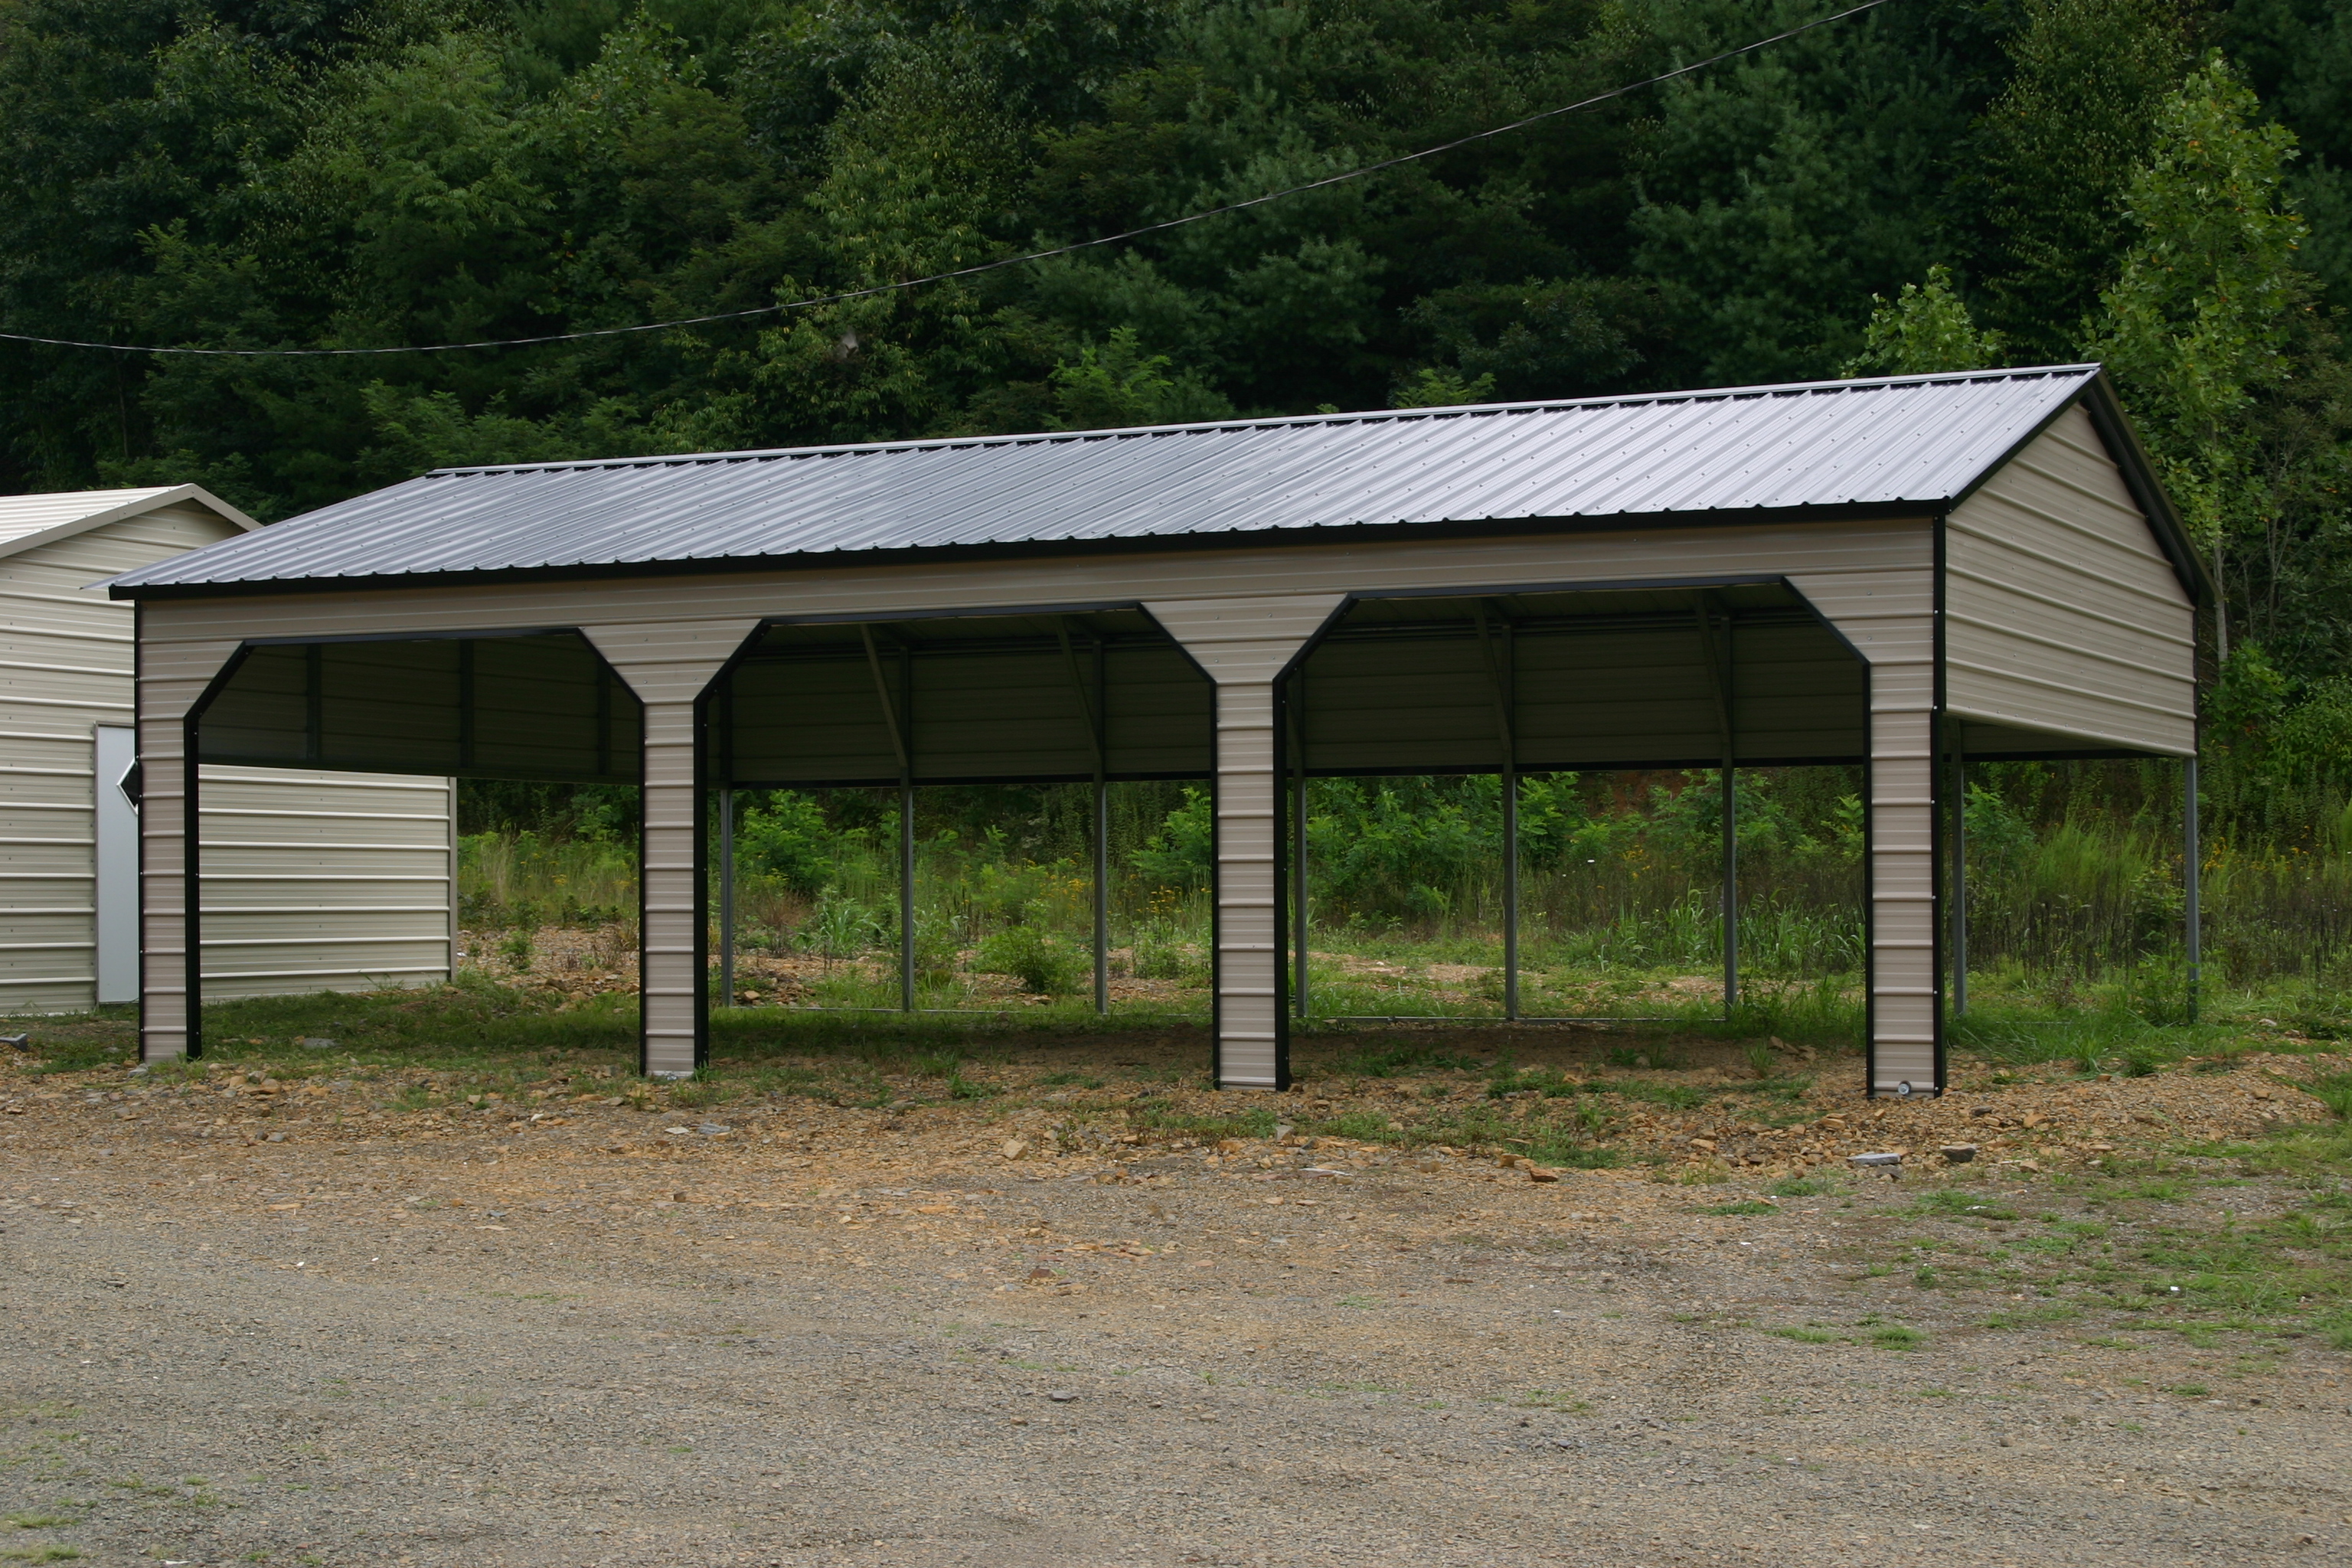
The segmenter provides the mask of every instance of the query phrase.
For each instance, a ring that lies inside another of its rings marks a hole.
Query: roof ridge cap
[[[1586,408],[1626,407],[1778,395],[1816,395],[1906,386],[2007,379],[2093,378],[2104,368],[2096,362],[1820,381],[1675,390],[1577,399],[1551,399],[1190,422],[1182,424],[935,437],[617,458],[563,459],[532,463],[462,465],[433,468],[419,478],[436,479],[512,473],[580,471],[789,459],[919,450],[1057,444],[1250,429],[1324,426],[1428,418],[1524,415]]]

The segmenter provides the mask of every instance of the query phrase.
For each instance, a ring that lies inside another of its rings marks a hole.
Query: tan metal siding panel
[[[2184,755],[2195,745],[2194,609],[2084,411],[2072,408],[1952,514],[1947,522],[1947,703],[1953,712],[1974,720],[2160,752]]]
[[[137,689],[139,744],[143,777],[140,828],[142,866],[142,1053],[148,1060],[184,1056],[190,1034],[184,965],[186,950],[184,755],[184,719],[210,679],[236,651],[234,641],[216,640],[145,647]]]
[[[1145,607],[1191,654],[1215,683],[1215,972],[1219,1083],[1225,1088],[1279,1088],[1281,914],[1276,906],[1275,680],[1297,652],[1344,605],[1341,595],[1325,594],[1207,602],[1147,603]]]
[[[679,1078],[696,1070],[697,1003],[706,981],[700,962],[702,910],[695,858],[696,831],[701,809],[695,747],[695,699],[757,627],[753,620],[582,628],[644,704],[641,981],[644,1064],[649,1073]]]
[[[202,770],[204,966],[206,999],[428,983],[446,978],[447,964],[449,787],[443,780],[209,766]]]
[[[1822,577],[1792,576],[1792,584],[1852,642],[1868,663],[1870,737],[1868,780],[1871,1050],[1873,1090],[1888,1094],[1906,1082],[1923,1092],[1936,1088],[1936,1046],[1940,1011],[1935,819],[1935,597],[1931,540],[1922,528],[1901,553],[1909,559],[1884,569]]]
[[[1908,552],[1922,531],[1916,521],[1578,532],[1492,540],[1391,542],[1111,555],[1055,561],[913,562],[896,565],[597,581],[448,585],[407,590],[158,601],[148,605],[150,637],[361,636],[535,626],[726,626],[767,617],[890,617],[999,607],[1074,605],[1338,591],[1364,594],[1742,576],[1805,575],[1818,580],[1883,567],[1890,551]]]

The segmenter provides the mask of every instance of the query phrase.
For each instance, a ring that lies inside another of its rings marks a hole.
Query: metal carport
[[[743,784],[1210,775],[1215,787],[1214,991],[1218,1080],[1267,1089],[1287,1082],[1284,785],[1307,773],[1475,771],[1842,761],[1866,764],[1869,1084],[1873,1092],[1934,1092],[1943,1085],[1942,787],[1956,756],[2194,755],[2198,563],[2097,366],[2068,367],[1093,432],[444,470],[112,580],[112,593],[140,601],[140,746],[145,763],[143,1050],[152,1059],[199,1048],[189,804],[197,761],[640,782],[643,787],[643,1067],[688,1073],[707,1047],[706,791]]]

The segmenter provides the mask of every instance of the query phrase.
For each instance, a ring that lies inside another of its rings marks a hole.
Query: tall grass
[[[469,923],[527,928],[541,924],[590,925],[636,918],[637,876],[635,845],[603,839],[542,837],[535,831],[467,834],[459,839],[460,916]]]
[[[2032,994],[2050,1006],[2117,1009],[2160,1026],[2184,1015],[2181,857],[2176,774],[2161,763],[1976,766],[1968,810],[1969,951],[1979,995]],[[1703,987],[1722,962],[1717,775],[1696,772],[1529,778],[1522,783],[1520,894],[1523,966],[1578,1010],[1643,1012],[1720,1005]],[[917,804],[916,958],[926,1002],[960,1005],[980,973],[1013,973],[1045,995],[1081,990],[1092,964],[1091,790],[1077,786],[919,790]],[[1315,780],[1308,794],[1310,948],[1320,953],[1384,956],[1405,966],[1498,963],[1504,883],[1497,784],[1492,779]],[[1853,769],[1810,768],[1744,772],[1739,791],[1741,968],[1754,994],[1784,1010],[1806,997],[1811,1035],[1853,1007],[1864,960],[1860,776]],[[2282,838],[2244,810],[2221,816],[2201,855],[2209,975],[2217,986],[2302,986],[2310,1010],[2352,1023],[2343,994],[2352,925],[2352,807],[2316,790],[2281,820],[2302,825]],[[746,802],[799,813],[796,846],[788,855],[752,833],[739,861],[739,944],[892,966],[899,941],[896,795],[848,790]],[[1114,973],[1199,988],[1208,974],[1210,800],[1198,787],[1152,783],[1112,788],[1109,919]],[[480,923],[520,925],[632,917],[636,900],[632,845],[511,832],[468,835],[460,861],[467,911]],[[1324,963],[1314,981],[1323,1001],[1360,1011],[1483,1013],[1499,1006],[1499,979],[1463,980],[1444,994]],[[871,983],[877,1006],[895,1000],[895,984]]]

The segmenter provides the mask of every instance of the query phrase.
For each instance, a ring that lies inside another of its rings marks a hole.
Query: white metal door
[[[139,818],[135,800],[126,788],[136,761],[136,731],[127,726],[100,725],[95,728],[94,746],[96,919],[96,1000],[100,1004],[137,1002],[140,998]]]

